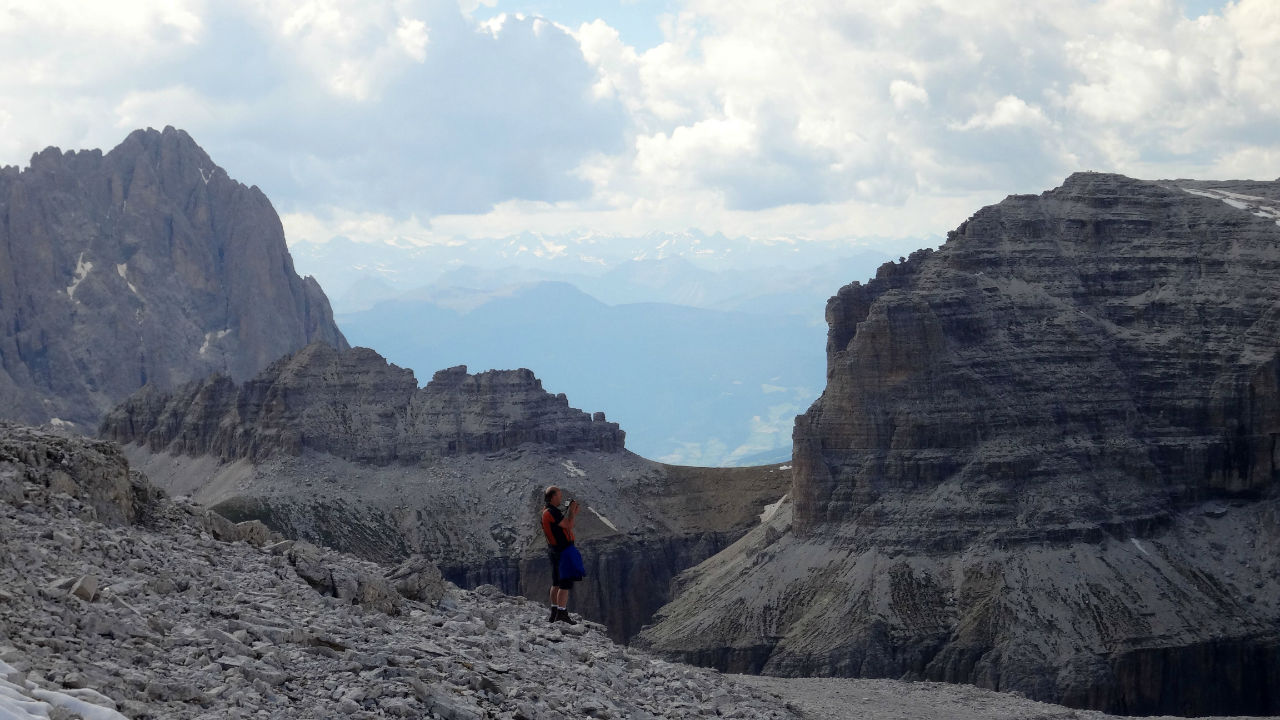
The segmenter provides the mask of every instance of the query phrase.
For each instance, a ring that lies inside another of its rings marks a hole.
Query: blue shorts
[[[552,583],[553,587],[566,590],[571,589],[575,581],[573,580],[561,580],[559,571],[561,550],[548,545],[547,554],[551,565]]]

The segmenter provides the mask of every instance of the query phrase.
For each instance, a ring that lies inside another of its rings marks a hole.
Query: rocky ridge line
[[[125,444],[141,444],[153,451],[216,457],[223,462],[243,459],[262,461],[277,453],[298,455],[305,451],[321,452],[355,462],[378,465],[417,463],[431,458],[501,451],[527,443],[615,452],[624,448],[625,433],[601,413],[591,415],[570,407],[566,396],[548,394],[530,370],[491,371],[470,375],[464,366],[440,371],[420,390],[411,370],[399,368],[367,348],[340,350],[323,343],[315,343],[279,360],[242,385],[223,375],[187,384],[171,392],[146,387],[110,413],[102,423],[99,436]]]

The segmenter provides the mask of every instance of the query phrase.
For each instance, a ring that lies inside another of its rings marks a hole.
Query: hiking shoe
[[[560,610],[559,614],[557,619],[570,625],[574,625],[579,624],[572,619],[567,610]]]
[[[558,607],[552,606],[550,616],[548,622],[552,623],[556,622],[559,618],[560,611]]]

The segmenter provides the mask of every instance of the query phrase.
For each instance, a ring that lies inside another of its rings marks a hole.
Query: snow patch
[[[587,473],[576,465],[573,460],[565,460],[562,464],[566,470],[569,477],[586,477]]]
[[[789,492],[774,503],[766,506],[760,516],[760,522],[763,524],[767,523],[774,518],[781,507],[789,498]]]
[[[1181,188],[1186,192],[1193,195],[1219,200],[1233,208],[1247,211],[1256,216],[1274,221],[1280,227],[1280,202],[1269,198],[1215,189],[1199,189]]]
[[[783,465],[778,468],[779,471],[788,470],[792,469],[792,466],[788,464],[789,465]]]
[[[60,428],[65,427],[72,427],[76,424],[56,417],[52,417],[49,422],[49,425]]]
[[[1141,544],[1137,538],[1131,538],[1131,541],[1134,546],[1145,555],[1151,555]]]
[[[0,718],[16,720],[48,720],[56,707],[72,713],[86,720],[128,720],[125,716],[116,711],[112,699],[91,690],[74,690],[59,692],[42,689],[29,680],[23,679],[23,675],[10,665],[0,661]]]
[[[221,331],[205,333],[204,342],[199,351],[199,355],[204,355],[210,350],[213,343],[222,339],[230,332],[227,328]]]
[[[73,282],[66,288],[66,292],[71,300],[75,301],[75,291],[88,274],[93,268],[93,263],[84,261],[84,252],[81,252],[78,258]]]
[[[598,519],[615,532],[620,532],[619,530],[609,519],[593,508],[589,507],[588,508]]]
[[[124,280],[129,288],[135,295],[139,294],[137,288],[128,279],[127,274],[128,268],[127,264],[117,264],[116,267],[118,275]]]
[[[89,702],[64,692],[56,692],[47,690],[33,689],[30,694],[38,699],[48,703],[53,706],[67,710],[78,715],[85,720],[128,720],[126,717],[113,709]]]
[[[213,171],[211,169],[207,176],[204,168],[199,168],[199,171],[204,182],[207,185],[213,175]]]

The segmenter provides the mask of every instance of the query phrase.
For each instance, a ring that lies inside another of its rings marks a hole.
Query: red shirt
[[[573,544],[575,540],[573,530],[563,528],[559,524],[563,518],[563,513],[557,508],[549,506],[544,509],[541,519],[543,531],[549,545],[556,548],[561,549]]]

